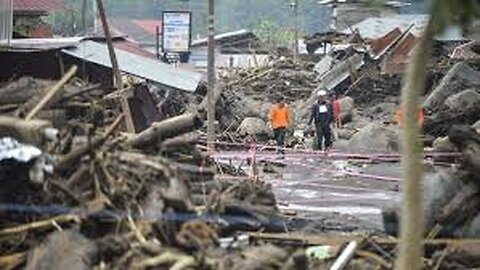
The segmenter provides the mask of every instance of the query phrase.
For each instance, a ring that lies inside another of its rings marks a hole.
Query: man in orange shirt
[[[287,127],[291,124],[291,116],[288,108],[285,103],[283,98],[278,98],[277,103],[272,106],[269,113],[269,121],[274,133],[274,136],[277,143],[277,146],[282,147],[284,146]]]

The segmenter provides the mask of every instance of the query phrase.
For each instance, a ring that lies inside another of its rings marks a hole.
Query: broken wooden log
[[[100,89],[101,85],[102,84],[93,84],[95,85],[90,85],[75,92],[67,95],[64,95],[59,102],[65,102],[72,98],[80,96],[96,90]]]
[[[11,269],[18,269],[19,266],[24,263],[24,262],[26,258],[26,254],[24,253],[15,253],[17,254],[13,254],[0,257],[0,269],[10,270]]]
[[[14,235],[16,234],[23,233],[36,230],[42,230],[48,228],[54,227],[56,225],[66,223],[76,222],[80,222],[80,217],[76,215],[64,215],[58,216],[44,220],[38,221],[28,224],[26,224],[0,230],[0,236]]]
[[[188,133],[176,137],[164,140],[161,144],[162,149],[169,149],[177,147],[183,147],[186,145],[194,145],[198,143],[200,139],[200,134],[196,133]]]
[[[135,148],[142,148],[155,146],[159,143],[166,139],[175,137],[182,134],[194,131],[202,126],[203,122],[200,116],[196,114],[187,113],[179,116],[173,117],[163,121],[154,123],[147,129],[140,133],[133,136],[127,140],[127,144]]]
[[[57,162],[55,166],[55,170],[62,172],[64,172],[72,168],[74,168],[78,161],[89,152],[93,149],[97,148],[104,144],[107,139],[120,125],[123,119],[123,114],[119,115],[112,125],[108,128],[103,136],[95,138],[88,144],[74,149],[68,154]]]
[[[24,120],[19,118],[6,116],[0,116],[0,137],[13,137],[22,142],[37,145],[41,144],[44,141],[46,133],[45,133],[48,128],[51,128],[52,124],[48,121],[42,120]]]

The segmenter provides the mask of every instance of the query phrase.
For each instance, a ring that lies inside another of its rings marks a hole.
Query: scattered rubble
[[[185,135],[203,126],[204,113],[187,113],[155,122],[147,122],[149,127],[136,134],[126,134],[119,131],[126,129],[126,119],[130,118],[134,126],[140,116],[148,120],[151,112],[145,111],[130,115],[122,113],[122,95],[109,94],[106,98],[96,86],[87,86],[75,79],[76,87],[67,86],[61,94],[41,109],[64,108],[67,116],[67,125],[53,126],[50,120],[24,120],[16,116],[1,116],[0,130],[7,149],[2,148],[0,183],[1,187],[0,200],[2,206],[0,228],[1,269],[14,269],[20,267],[31,269],[91,269],[96,266],[111,268],[146,268],[156,266],[186,267],[241,268],[243,264],[242,254],[250,254],[248,250],[229,253],[229,258],[223,258],[224,249],[217,245],[224,237],[231,237],[250,230],[282,231],[285,226],[270,188],[262,183],[249,180],[232,182],[218,179],[210,168],[213,164],[195,145],[199,141]],[[53,169],[45,172],[42,177],[29,177],[28,173],[37,167],[36,162],[43,154],[51,160]],[[280,252],[279,263],[291,265],[284,269],[295,269],[297,262],[290,260],[290,253],[279,247],[265,246],[265,252]],[[19,106],[37,97],[34,93],[26,98],[8,101]],[[252,256],[249,264],[261,266],[272,263]],[[40,84],[47,88],[54,84],[39,82],[33,79],[22,79],[32,85]],[[223,166],[222,171],[241,176],[243,172]],[[13,85],[23,85],[25,82],[12,82],[6,89],[13,89]],[[21,92],[31,88],[25,87],[16,91]],[[213,249],[205,253],[198,250]],[[32,144],[24,145],[14,140]],[[46,136],[57,129],[53,136]]]
[[[330,234],[304,235],[286,231],[301,219],[289,218],[279,208],[271,185],[258,180],[256,157],[249,157],[245,164],[221,163],[210,158],[205,150],[204,131],[206,87],[201,86],[193,93],[169,89],[149,82],[133,84],[126,89],[110,92],[99,85],[68,77],[56,82],[25,77],[2,85],[0,94],[0,269],[164,269],[323,269],[335,264],[355,269],[392,269],[398,242],[384,235]],[[349,46],[346,50],[330,53],[318,63],[284,58],[273,59],[264,66],[251,69],[234,69],[223,75],[215,92],[218,141],[239,144],[221,148],[238,149],[245,143],[264,143],[272,136],[267,117],[270,106],[279,97],[285,98],[296,119],[286,145],[309,152],[312,139],[302,133],[309,107],[316,99],[316,91],[321,88],[342,96],[340,100],[343,124],[335,133],[351,154],[362,158],[359,167],[380,161],[369,158],[369,154],[380,154],[386,160],[398,163],[399,129],[392,119],[399,103],[402,76],[381,74],[380,62],[370,58],[368,53]],[[427,114],[424,130],[432,139],[434,152],[462,152],[462,157],[433,158],[432,162],[443,162],[451,168],[441,170],[433,165],[434,176],[425,178],[425,208],[428,228],[426,269],[442,264],[441,269],[478,266],[478,243],[453,243],[437,237],[478,237],[480,224],[477,180],[480,167],[479,98],[478,61],[458,62],[447,74],[450,63],[435,63],[430,73],[423,106]],[[385,231],[395,235],[398,230],[397,207],[383,211]],[[263,172],[276,174],[285,163],[266,160]],[[317,48],[324,40],[319,36],[310,42],[310,49]],[[323,232],[327,224],[317,224]],[[244,172],[245,165],[252,171]]]

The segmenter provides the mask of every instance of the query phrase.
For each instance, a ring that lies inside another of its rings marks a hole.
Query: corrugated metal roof
[[[370,45],[371,49],[373,55],[376,56],[383,52],[402,35],[402,31],[397,27],[391,31],[384,36],[380,38],[373,40],[372,41]]]
[[[359,23],[352,26],[351,28],[343,30],[342,33],[349,34],[353,34],[351,29],[358,29],[359,32],[362,38],[371,39],[376,39],[384,36],[394,29],[398,27],[402,32],[406,30],[410,25],[414,25],[410,31],[413,35],[420,36],[429,19],[429,15],[394,15],[396,16],[382,17],[375,17],[369,18]]]
[[[230,32],[219,34],[214,36],[215,41],[221,41],[225,39],[236,38],[234,37],[251,36],[255,36],[252,31],[247,30],[245,29],[241,29],[241,30]],[[203,38],[195,40],[192,42],[192,46],[199,46],[206,45],[208,42],[208,38]]]
[[[391,54],[393,56],[398,56],[402,58],[406,58],[410,55],[413,50],[419,39],[409,32],[398,44],[392,51]]]
[[[155,54],[149,51],[143,49],[136,43],[132,42],[128,40],[114,40],[113,43],[114,47],[118,49],[122,50],[141,56],[148,58],[157,60]]]
[[[84,38],[80,37],[70,37],[66,38],[34,38],[16,39],[12,39],[8,45],[6,42],[0,42],[0,47],[7,48],[10,50],[23,51],[38,51],[59,49],[71,47],[76,47],[80,42]]]
[[[64,3],[62,0],[14,0],[13,3],[13,10],[16,11],[41,11],[39,12],[46,11],[68,10],[68,8]]]
[[[385,59],[384,63],[382,65],[382,72],[392,75],[395,74],[400,74],[404,72],[406,66],[410,60],[410,56],[413,50],[419,39],[409,32],[395,47]]]
[[[473,41],[459,46],[454,49],[450,57],[453,59],[471,59],[480,58],[480,42],[478,41]]]
[[[372,17],[354,25],[350,28],[341,31],[341,33],[348,34],[353,34],[351,30],[358,30],[362,38],[367,39],[376,39],[381,37],[398,27],[403,32],[407,30],[413,24],[412,30],[408,31],[417,37],[421,36],[429,18],[428,15],[417,14],[403,15],[397,15],[385,17]],[[450,26],[441,34],[434,37],[438,40],[464,40],[463,34],[460,27],[456,26]]]
[[[335,88],[339,84],[351,76],[352,72],[353,72],[361,68],[364,64],[364,54],[355,54],[347,59],[334,65],[330,70],[320,75],[317,79],[320,83],[317,89],[324,89],[331,90]]]
[[[129,74],[150,80],[171,88],[190,92],[194,92],[202,79],[202,75],[198,73],[178,69],[159,61],[136,55],[119,49],[115,49],[116,54],[120,70]],[[82,41],[79,47],[61,50],[65,54],[100,65],[111,68],[111,64],[108,51],[107,46],[93,41]]]
[[[130,39],[140,44],[154,46],[156,43],[157,34],[156,36],[156,25],[160,26],[160,21],[152,20],[135,20],[124,18],[109,18],[109,26],[116,30],[120,33],[127,35]],[[104,34],[103,33],[103,27],[100,33]]]

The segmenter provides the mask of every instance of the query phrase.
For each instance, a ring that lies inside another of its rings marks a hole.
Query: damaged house
[[[268,52],[262,49],[262,47],[258,38],[252,31],[243,29],[236,31],[215,35],[215,56],[217,69],[234,68],[243,68],[257,66],[265,62],[268,58]],[[207,63],[207,58],[208,38],[202,38],[193,41],[191,46],[192,48],[189,64],[193,65],[196,70],[202,71],[206,71]]]
[[[371,58],[376,61],[380,61],[381,72],[389,75],[402,74],[409,60],[413,49],[417,43],[424,29],[428,20],[428,15],[398,15],[387,17],[375,17],[369,18],[342,31],[343,34],[353,35],[353,39],[366,44],[369,49],[368,51]],[[444,47],[453,44],[463,43],[465,40],[459,28],[452,27],[443,34],[436,37],[436,46]]]
[[[47,22],[46,17],[52,13],[57,11],[68,12],[72,10],[60,0],[13,0],[13,37],[45,38],[49,38],[53,37],[52,26]]]

